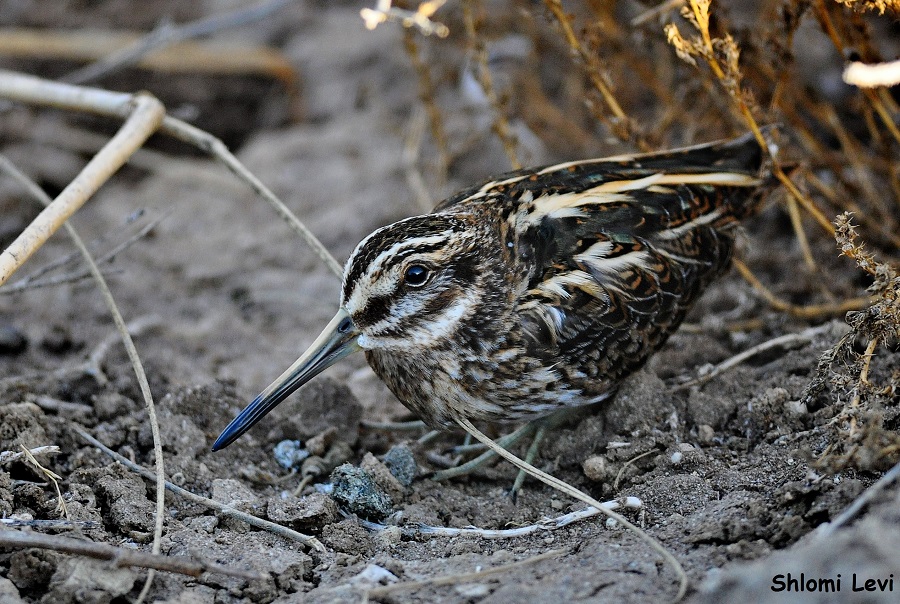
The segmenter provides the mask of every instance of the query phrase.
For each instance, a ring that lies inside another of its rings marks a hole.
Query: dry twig
[[[494,114],[492,129],[502,144],[511,166],[515,170],[520,169],[522,165],[518,158],[517,148],[518,142],[506,116],[506,109],[504,100],[497,94],[488,63],[488,53],[483,40],[478,34],[478,25],[475,13],[475,0],[464,0],[462,4],[464,22],[471,53],[474,57],[472,72],[481,87],[490,107]]]
[[[221,565],[216,563],[191,558],[150,554],[137,550],[79,539],[12,530],[0,530],[0,547],[31,548],[45,549],[97,559],[110,561],[116,567],[129,566],[163,571],[195,577],[199,577],[208,572],[250,580],[264,580],[268,575]]]
[[[449,35],[449,29],[442,23],[433,21],[431,18],[438,9],[445,4],[446,0],[430,0],[421,2],[415,11],[406,10],[392,7],[392,0],[379,0],[375,9],[364,8],[360,11],[360,15],[363,19],[367,28],[373,30],[379,25],[388,21],[400,22],[406,28],[416,27],[425,35],[434,34],[442,38]]]
[[[521,537],[538,532],[555,530],[598,515],[604,513],[593,506],[553,518],[545,519],[537,523],[510,529],[484,529],[476,527],[457,528],[433,526],[421,524],[413,527],[406,526],[401,528],[402,535],[414,538],[421,536],[430,537],[434,536],[443,537],[473,536],[488,539],[504,539]],[[621,499],[604,502],[603,507],[609,510],[614,510],[622,508],[634,510],[642,509],[643,503],[638,497],[625,497]],[[359,519],[360,524],[369,530],[380,531],[389,528],[389,526]]]
[[[165,509],[163,488],[164,480],[164,464],[162,444],[156,411],[146,374],[127,326],[109,289],[95,261],[81,238],[71,224],[63,218],[63,223],[70,237],[83,256],[103,298],[123,343],[130,361],[143,397],[153,438],[156,471],[154,478],[157,488],[154,533],[152,545],[152,554],[160,553]],[[20,171],[4,157],[0,155],[0,167],[19,182],[37,201],[49,209],[53,203],[40,187]],[[150,570],[143,587],[137,599],[138,603],[143,601],[151,586],[154,576],[154,571]],[[57,483],[53,480],[57,490],[62,511],[67,517],[67,511]],[[154,98],[156,104],[148,103],[148,108],[163,108]],[[97,166],[97,176],[103,174],[104,166]],[[116,157],[124,162],[127,158],[127,152]],[[161,121],[161,116],[157,116],[156,124]],[[94,159],[100,157],[99,153]],[[64,192],[57,199],[63,196]]]
[[[22,451],[2,451],[0,454],[0,465],[11,463],[26,457],[26,453]],[[41,455],[48,454],[58,454],[60,451],[59,447],[55,445],[46,445],[33,448],[27,451],[31,458]]]
[[[97,153],[79,174],[0,255],[0,284],[6,282],[11,275],[70,217],[122,166],[126,163],[131,154],[145,142],[161,124],[165,112],[161,103],[149,94],[139,93],[117,108],[128,113],[128,117],[119,131],[101,151]],[[0,96],[15,98],[15,90],[3,91],[0,86]],[[14,92],[4,96],[3,92]]]
[[[679,579],[679,587],[675,600],[680,600],[685,594],[688,584],[687,576],[678,560],[661,544],[647,533],[616,512],[606,508],[600,502],[565,482],[534,467],[498,445],[480,431],[466,417],[457,417],[456,421],[465,431],[521,470],[525,470],[528,474],[555,489],[598,509],[601,513],[618,522],[634,534],[662,556],[667,563],[672,567]]]
[[[168,481],[164,481],[164,488],[188,500],[214,510],[226,516],[231,517],[290,540],[299,542],[323,554],[326,550],[319,540],[314,537],[303,534],[283,526],[262,519],[240,511],[215,500],[204,497],[191,492]],[[106,447],[79,426],[73,424],[73,430],[80,436],[88,442],[129,469],[150,480],[155,478],[154,473]]]
[[[672,390],[677,391],[685,390],[693,386],[705,384],[717,376],[737,366],[756,355],[774,348],[784,348],[808,344],[819,334],[829,332],[832,328],[831,323],[820,326],[809,328],[799,333],[787,334],[768,340],[741,352],[718,364],[708,371],[697,377],[677,386]]]
[[[128,117],[136,96],[93,88],[63,84],[0,69],[0,97],[32,104],[57,106],[69,109],[116,117]],[[313,250],[330,270],[340,278],[343,272],[342,267],[315,236],[262,182],[237,160],[221,140],[187,123],[169,116],[163,115],[159,131],[198,148],[212,155],[236,176],[250,186],[253,191],[271,205],[276,212]],[[9,277],[0,272],[0,284]],[[74,182],[58,197],[57,202],[74,184]],[[98,154],[88,166],[90,167],[100,155]],[[23,260],[9,265],[17,267]],[[0,262],[6,256],[5,252],[0,257]],[[146,95],[139,98],[153,98]],[[106,165],[107,170],[114,166]]]
[[[417,589],[424,587],[450,585],[473,581],[521,567],[557,557],[568,552],[566,549],[556,549],[515,562],[476,572],[449,575],[414,581],[404,582],[370,589],[366,593],[366,597],[382,597],[394,592],[402,590]]]

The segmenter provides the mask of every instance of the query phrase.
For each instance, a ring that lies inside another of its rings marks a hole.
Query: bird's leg
[[[524,459],[526,463],[532,465],[548,429],[548,421],[544,420],[537,420],[538,425],[533,439],[527,451]],[[524,469],[520,469],[514,482],[509,494],[515,504],[518,491],[522,486],[527,473]]]
[[[540,445],[547,431],[557,428],[568,422],[579,419],[592,412],[594,405],[590,406],[560,409],[548,416],[534,420],[522,426],[513,432],[497,439],[496,444],[504,448],[508,448],[524,437],[534,434],[534,438],[526,454],[526,459],[530,465],[539,451]],[[496,453],[489,449],[477,457],[462,465],[436,472],[431,478],[440,481],[461,476],[467,475],[496,457]],[[524,475],[521,471],[514,482],[510,495],[514,498],[524,479]]]
[[[491,450],[487,450],[482,454],[466,463],[455,467],[439,471],[432,475],[431,479],[438,481],[446,480],[452,478],[466,475],[472,472],[494,458],[497,454]],[[540,420],[536,420],[522,426],[513,432],[502,437],[496,441],[499,446],[506,448],[512,445],[523,437],[531,433],[536,429],[536,425]]]

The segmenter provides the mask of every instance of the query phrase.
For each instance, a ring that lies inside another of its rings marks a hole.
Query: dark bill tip
[[[239,414],[230,423],[214,442],[212,450],[217,451],[227,447],[245,433],[267,414],[291,394],[321,372],[345,356],[360,349],[357,343],[358,332],[349,314],[341,308],[316,340],[303,355]]]

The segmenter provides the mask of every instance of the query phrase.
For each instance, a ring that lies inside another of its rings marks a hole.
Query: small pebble
[[[350,583],[357,585],[363,584],[374,585],[386,585],[394,583],[400,580],[395,574],[380,566],[373,564],[369,564],[359,573],[350,579]]]
[[[809,412],[805,403],[800,401],[788,401],[786,404],[786,408],[789,413],[793,415],[798,416],[806,415]]]
[[[25,351],[28,345],[28,340],[24,334],[16,327],[8,325],[0,325],[0,354],[12,355],[19,354]]]
[[[582,466],[585,475],[588,479],[596,482],[600,482],[608,479],[608,464],[606,458],[598,455],[599,456],[593,456],[583,461]]]
[[[301,498],[290,496],[284,497],[277,495],[269,498],[267,502],[267,517],[272,521],[300,531],[320,531],[327,525],[337,521],[339,517],[339,511],[335,502],[325,494],[319,493],[313,493]]]
[[[299,468],[304,460],[310,456],[310,452],[303,447],[303,443],[298,440],[282,440],[274,448],[273,454],[278,464],[286,469]]]
[[[707,445],[713,444],[715,436],[715,432],[713,428],[707,424],[703,424],[698,427],[698,439],[700,443]]]
[[[331,495],[339,505],[349,512],[373,521],[380,521],[392,513],[392,503],[390,497],[378,485],[369,472],[349,464],[343,464],[335,469],[331,475],[331,482],[335,486]]]
[[[481,583],[477,583],[473,584],[463,584],[455,586],[455,590],[457,594],[464,598],[483,598],[487,596],[491,593],[491,589],[487,584]]]
[[[675,451],[671,456],[670,460],[672,464],[677,465],[681,463],[683,459],[683,453],[680,451]]]
[[[404,500],[406,488],[400,482],[390,471],[383,462],[379,461],[371,452],[367,452],[360,464],[359,467],[369,473],[380,488],[391,498],[392,502],[398,503]]]
[[[402,485],[407,487],[411,485],[417,474],[417,465],[411,449],[404,444],[394,445],[383,457],[383,462],[390,472]]]
[[[375,540],[383,547],[392,548],[400,544],[402,540],[402,532],[399,526],[389,526],[375,533]]]

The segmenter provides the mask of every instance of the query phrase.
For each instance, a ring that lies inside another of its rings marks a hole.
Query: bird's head
[[[354,351],[363,350],[402,354],[445,345],[465,320],[483,308],[483,292],[492,289],[483,287],[485,275],[503,274],[495,267],[491,271],[489,265],[499,261],[496,254],[484,249],[485,239],[466,217],[430,214],[405,219],[377,230],[363,240],[352,253],[345,267],[340,308],[335,316],[305,353],[249,405],[222,433],[213,446],[213,451],[223,448],[239,437],[288,396],[323,370]]]
[[[433,214],[409,218],[377,230],[361,242],[351,256],[346,266],[341,297],[341,308],[352,322],[357,333],[357,344],[361,349],[400,352],[409,349],[420,350],[439,346],[456,331],[461,321],[472,314],[481,299],[480,284],[485,274],[484,259],[487,251],[479,248],[480,239],[470,224],[460,217]]]

